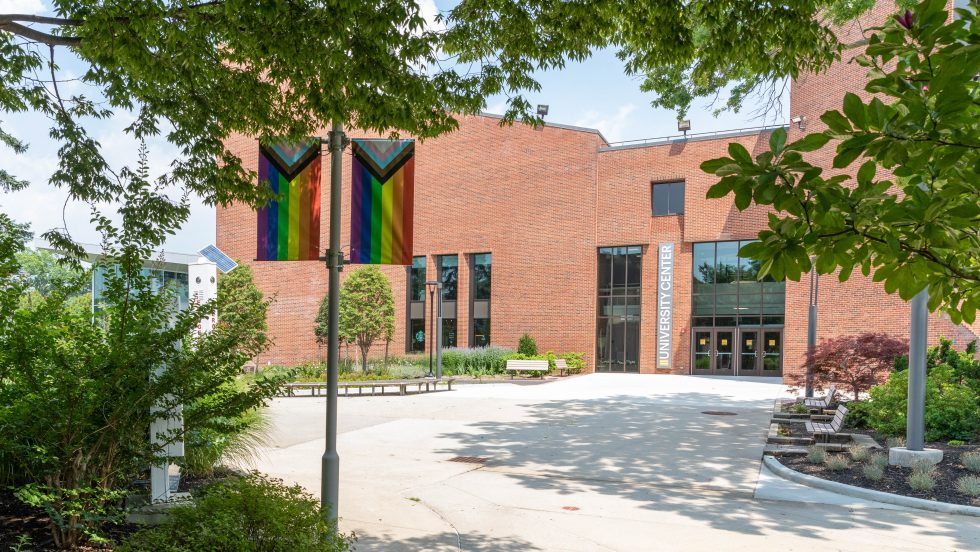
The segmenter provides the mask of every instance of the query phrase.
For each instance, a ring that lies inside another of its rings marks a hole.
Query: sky
[[[639,91],[640,80],[625,74],[622,64],[611,50],[603,50],[582,63],[571,63],[562,70],[538,73],[542,91],[525,95],[532,105],[547,104],[550,109],[545,121],[599,129],[609,142],[676,135],[676,113],[650,106],[653,95]],[[54,228],[66,228],[75,241],[97,243],[100,237],[90,222],[91,214],[89,205],[69,200],[65,191],[47,183],[56,166],[58,144],[48,136],[51,121],[36,113],[0,114],[0,120],[8,131],[29,144],[29,151],[21,156],[0,145],[0,165],[9,172],[32,183],[27,189],[11,194],[0,193],[0,209],[19,222],[28,222],[36,235]],[[760,118],[753,103],[747,104],[740,113],[724,113],[715,118],[706,102],[696,103],[689,113],[693,132],[725,130],[785,122],[788,115],[788,98],[782,97],[783,108],[780,113],[770,113]],[[190,220],[165,243],[165,250],[186,253],[194,252],[215,241],[215,210],[192,196]],[[110,164],[117,167],[132,163],[138,145],[122,131],[133,119],[132,114],[121,112],[108,119],[94,122],[86,128],[99,141]],[[162,174],[177,151],[163,140],[149,142],[151,174]],[[49,13],[45,0],[0,0],[0,13]],[[70,80],[84,71],[84,65],[65,49],[56,50],[55,61],[62,70],[60,78]],[[438,10],[447,10],[456,3],[452,0],[421,0],[422,13],[431,21]],[[506,98],[490,97],[484,111],[499,114],[503,112]],[[62,95],[77,92],[83,86],[76,82],[65,82],[61,89]]]

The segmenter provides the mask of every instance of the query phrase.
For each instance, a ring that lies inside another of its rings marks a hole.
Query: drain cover
[[[462,456],[458,456],[448,460],[451,462],[465,463],[478,464],[482,464],[486,463],[489,459],[489,458],[482,457]]]
[[[724,411],[703,411],[702,414],[714,416],[734,416],[738,414],[734,412]]]

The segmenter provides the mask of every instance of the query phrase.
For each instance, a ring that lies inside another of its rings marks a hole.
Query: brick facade
[[[427,257],[427,280],[436,279],[436,256],[450,254],[459,255],[457,345],[469,346],[471,254],[492,252],[491,342],[513,348],[525,331],[536,338],[540,350],[585,352],[590,372],[596,362],[597,247],[643,245],[639,368],[642,373],[656,373],[657,244],[675,243],[672,367],[661,372],[690,373],[692,252],[694,242],[752,239],[765,224],[767,210],[755,207],[740,213],[729,198],[707,200],[704,195],[716,179],[699,171],[701,161],[725,155],[728,143],[737,140],[755,155],[768,148],[769,130],[703,139],[682,139],[634,147],[610,147],[597,131],[555,125],[536,130],[522,125],[501,127],[495,116],[461,116],[458,131],[417,144],[414,252]],[[256,215],[248,206],[234,205],[217,210],[217,245],[229,255],[251,265],[260,289],[276,299],[268,318],[274,346],[258,359],[258,364],[296,364],[323,357],[313,337],[313,321],[326,290],[326,266],[315,262],[255,262]],[[907,337],[909,307],[859,273],[844,284],[827,275],[820,279],[819,338],[871,330]],[[849,61],[852,51],[824,74],[803,76],[792,84],[791,116],[806,116],[808,131],[820,129],[819,114],[840,105],[843,94],[864,80],[864,70]],[[805,277],[802,282],[786,282],[783,374],[800,373],[805,351],[809,283]],[[407,268],[381,267],[392,283],[396,305],[396,332],[390,353],[404,354],[408,345]],[[684,215],[653,217],[651,211],[651,182],[685,181]],[[975,336],[967,326],[956,326],[941,314],[930,317],[930,343],[944,335],[963,345]],[[893,11],[881,2],[870,14],[840,32],[845,44],[859,40],[860,29],[872,26]],[[347,149],[344,160],[341,244],[349,244],[350,157]],[[238,136],[228,144],[253,170],[257,164],[257,146],[254,138]],[[320,246],[328,244],[329,174],[324,160]],[[819,152],[812,158],[829,167],[830,152]],[[803,133],[791,124],[791,141]]]

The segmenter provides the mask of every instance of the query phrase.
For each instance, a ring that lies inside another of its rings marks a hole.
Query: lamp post
[[[441,379],[441,355],[442,333],[442,317],[443,313],[442,304],[442,296],[443,282],[434,280],[432,281],[426,281],[425,285],[429,290],[430,300],[429,304],[430,308],[430,346],[429,351],[430,355],[429,370],[427,377]],[[433,371],[433,352],[435,355],[435,365],[436,371],[434,375]],[[438,299],[434,298],[438,290]],[[437,313],[432,312],[435,307]],[[436,301],[438,301],[438,306],[436,308]]]
[[[816,272],[815,261],[815,257],[811,257],[810,288],[808,314],[807,363],[805,381],[805,397],[812,398],[814,393],[814,371],[813,358],[816,342],[817,308],[819,277]]]
[[[434,328],[434,324],[435,322],[433,314],[434,306],[434,296],[436,288],[434,285],[430,286],[430,282],[425,283],[429,287],[430,303],[429,301],[430,311],[429,354],[429,371],[427,377],[431,378],[434,377],[433,370],[433,356],[435,335]]]

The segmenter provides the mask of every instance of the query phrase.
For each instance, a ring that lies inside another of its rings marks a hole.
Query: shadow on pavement
[[[526,487],[567,494],[589,491],[635,501],[636,507],[682,515],[714,528],[746,534],[759,534],[772,531],[830,540],[836,530],[863,527],[885,530],[901,526],[916,527],[924,516],[942,533],[969,549],[978,545],[978,530],[972,520],[918,512],[872,509],[851,510],[835,506],[760,501],[753,498],[769,414],[758,400],[744,401],[707,393],[681,393],[651,398],[624,395],[592,400],[571,400],[522,405],[529,417],[519,422],[480,422],[469,424],[469,431],[441,435],[459,444],[438,452],[459,456],[489,457],[485,469],[498,472]],[[486,548],[463,548],[469,550],[516,550],[494,543]],[[701,411],[735,411],[735,416],[709,416]]]
[[[524,540],[513,537],[506,537],[472,533],[458,536],[454,533],[445,532],[437,534],[411,538],[387,538],[383,536],[359,536],[354,549],[359,552],[379,551],[388,552],[456,552],[463,550],[470,552],[530,552],[544,550]]]

